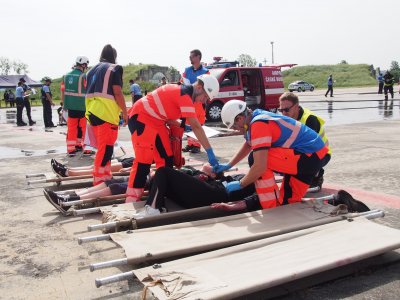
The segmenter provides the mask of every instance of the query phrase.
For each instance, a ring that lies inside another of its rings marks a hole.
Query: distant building
[[[169,69],[168,67],[158,66],[150,66],[145,69],[140,70],[139,74],[138,75],[138,80],[143,81],[148,81],[157,84],[160,82],[163,77],[166,77],[167,81],[170,82],[176,82],[180,80],[181,76],[179,72],[176,73],[178,74],[171,74],[169,73]]]

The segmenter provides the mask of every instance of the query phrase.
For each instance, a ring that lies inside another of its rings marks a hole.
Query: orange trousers
[[[161,126],[150,126],[148,121],[137,121],[137,115],[133,115],[129,120],[128,124],[130,129],[132,142],[135,154],[135,159],[131,171],[128,183],[126,202],[134,202],[139,201],[143,193],[147,178],[150,172],[151,163],[155,162],[157,168],[165,166],[173,168],[173,156],[170,142],[169,131],[165,125]]]
[[[330,156],[325,154],[329,150],[325,147],[317,153],[307,154],[296,152],[292,149],[280,148],[271,148],[268,150],[267,169],[264,173],[255,183],[256,191],[262,208],[270,208],[291,203],[300,202],[306,193],[313,178],[318,172],[329,160]],[[285,173],[283,181],[279,190],[274,177],[274,172]]]
[[[86,131],[86,122],[87,122],[85,117],[80,118],[68,117],[67,122],[67,126],[68,128],[66,140],[67,146],[67,152],[70,153],[76,150],[76,146],[84,148],[83,147],[84,135]]]
[[[93,174],[93,185],[97,185],[103,182],[112,178],[111,169],[111,160],[113,153],[115,143],[117,139],[118,133],[118,126],[107,122],[100,125],[92,126],[97,143],[97,151],[96,156],[94,161]]]

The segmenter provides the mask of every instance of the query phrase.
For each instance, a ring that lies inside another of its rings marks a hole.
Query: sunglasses
[[[280,112],[284,112],[288,113],[295,105],[290,106],[292,107],[283,108],[279,108],[276,110]]]

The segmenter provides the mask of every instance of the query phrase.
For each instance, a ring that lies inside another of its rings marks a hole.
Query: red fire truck
[[[211,74],[217,78],[220,84],[220,88],[218,96],[208,103],[206,109],[207,120],[212,121],[216,121],[220,120],[221,112],[223,106],[228,100],[237,99],[245,101],[251,109],[260,108],[268,110],[274,110],[279,107],[279,97],[284,91],[284,86],[281,71],[281,67],[292,67],[294,64],[274,66],[250,67],[239,67],[238,61],[232,62],[215,62],[207,66]]]

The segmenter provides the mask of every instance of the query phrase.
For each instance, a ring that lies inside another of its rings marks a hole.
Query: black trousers
[[[333,86],[328,86],[328,89],[325,95],[325,98],[327,96],[330,91],[330,95],[332,98],[333,94]]]
[[[224,187],[211,184],[171,168],[161,167],[156,172],[151,184],[149,196],[146,205],[152,205],[155,201],[155,207],[159,209],[165,206],[165,197],[170,199],[179,205],[185,208],[192,208],[206,206],[216,202],[228,202],[228,195]]]
[[[378,89],[378,94],[382,94],[383,90],[384,83],[383,82],[379,82]]]
[[[22,118],[22,114],[24,106],[24,102],[23,98],[16,98],[17,115],[17,124],[19,125],[24,123]]]
[[[388,93],[392,94],[391,95],[392,100],[394,97],[393,86],[384,86],[384,91],[385,99],[388,99]]]
[[[45,127],[53,127],[54,125],[52,121],[52,107],[50,102],[46,99],[47,100],[42,100],[43,110],[43,118]]]

